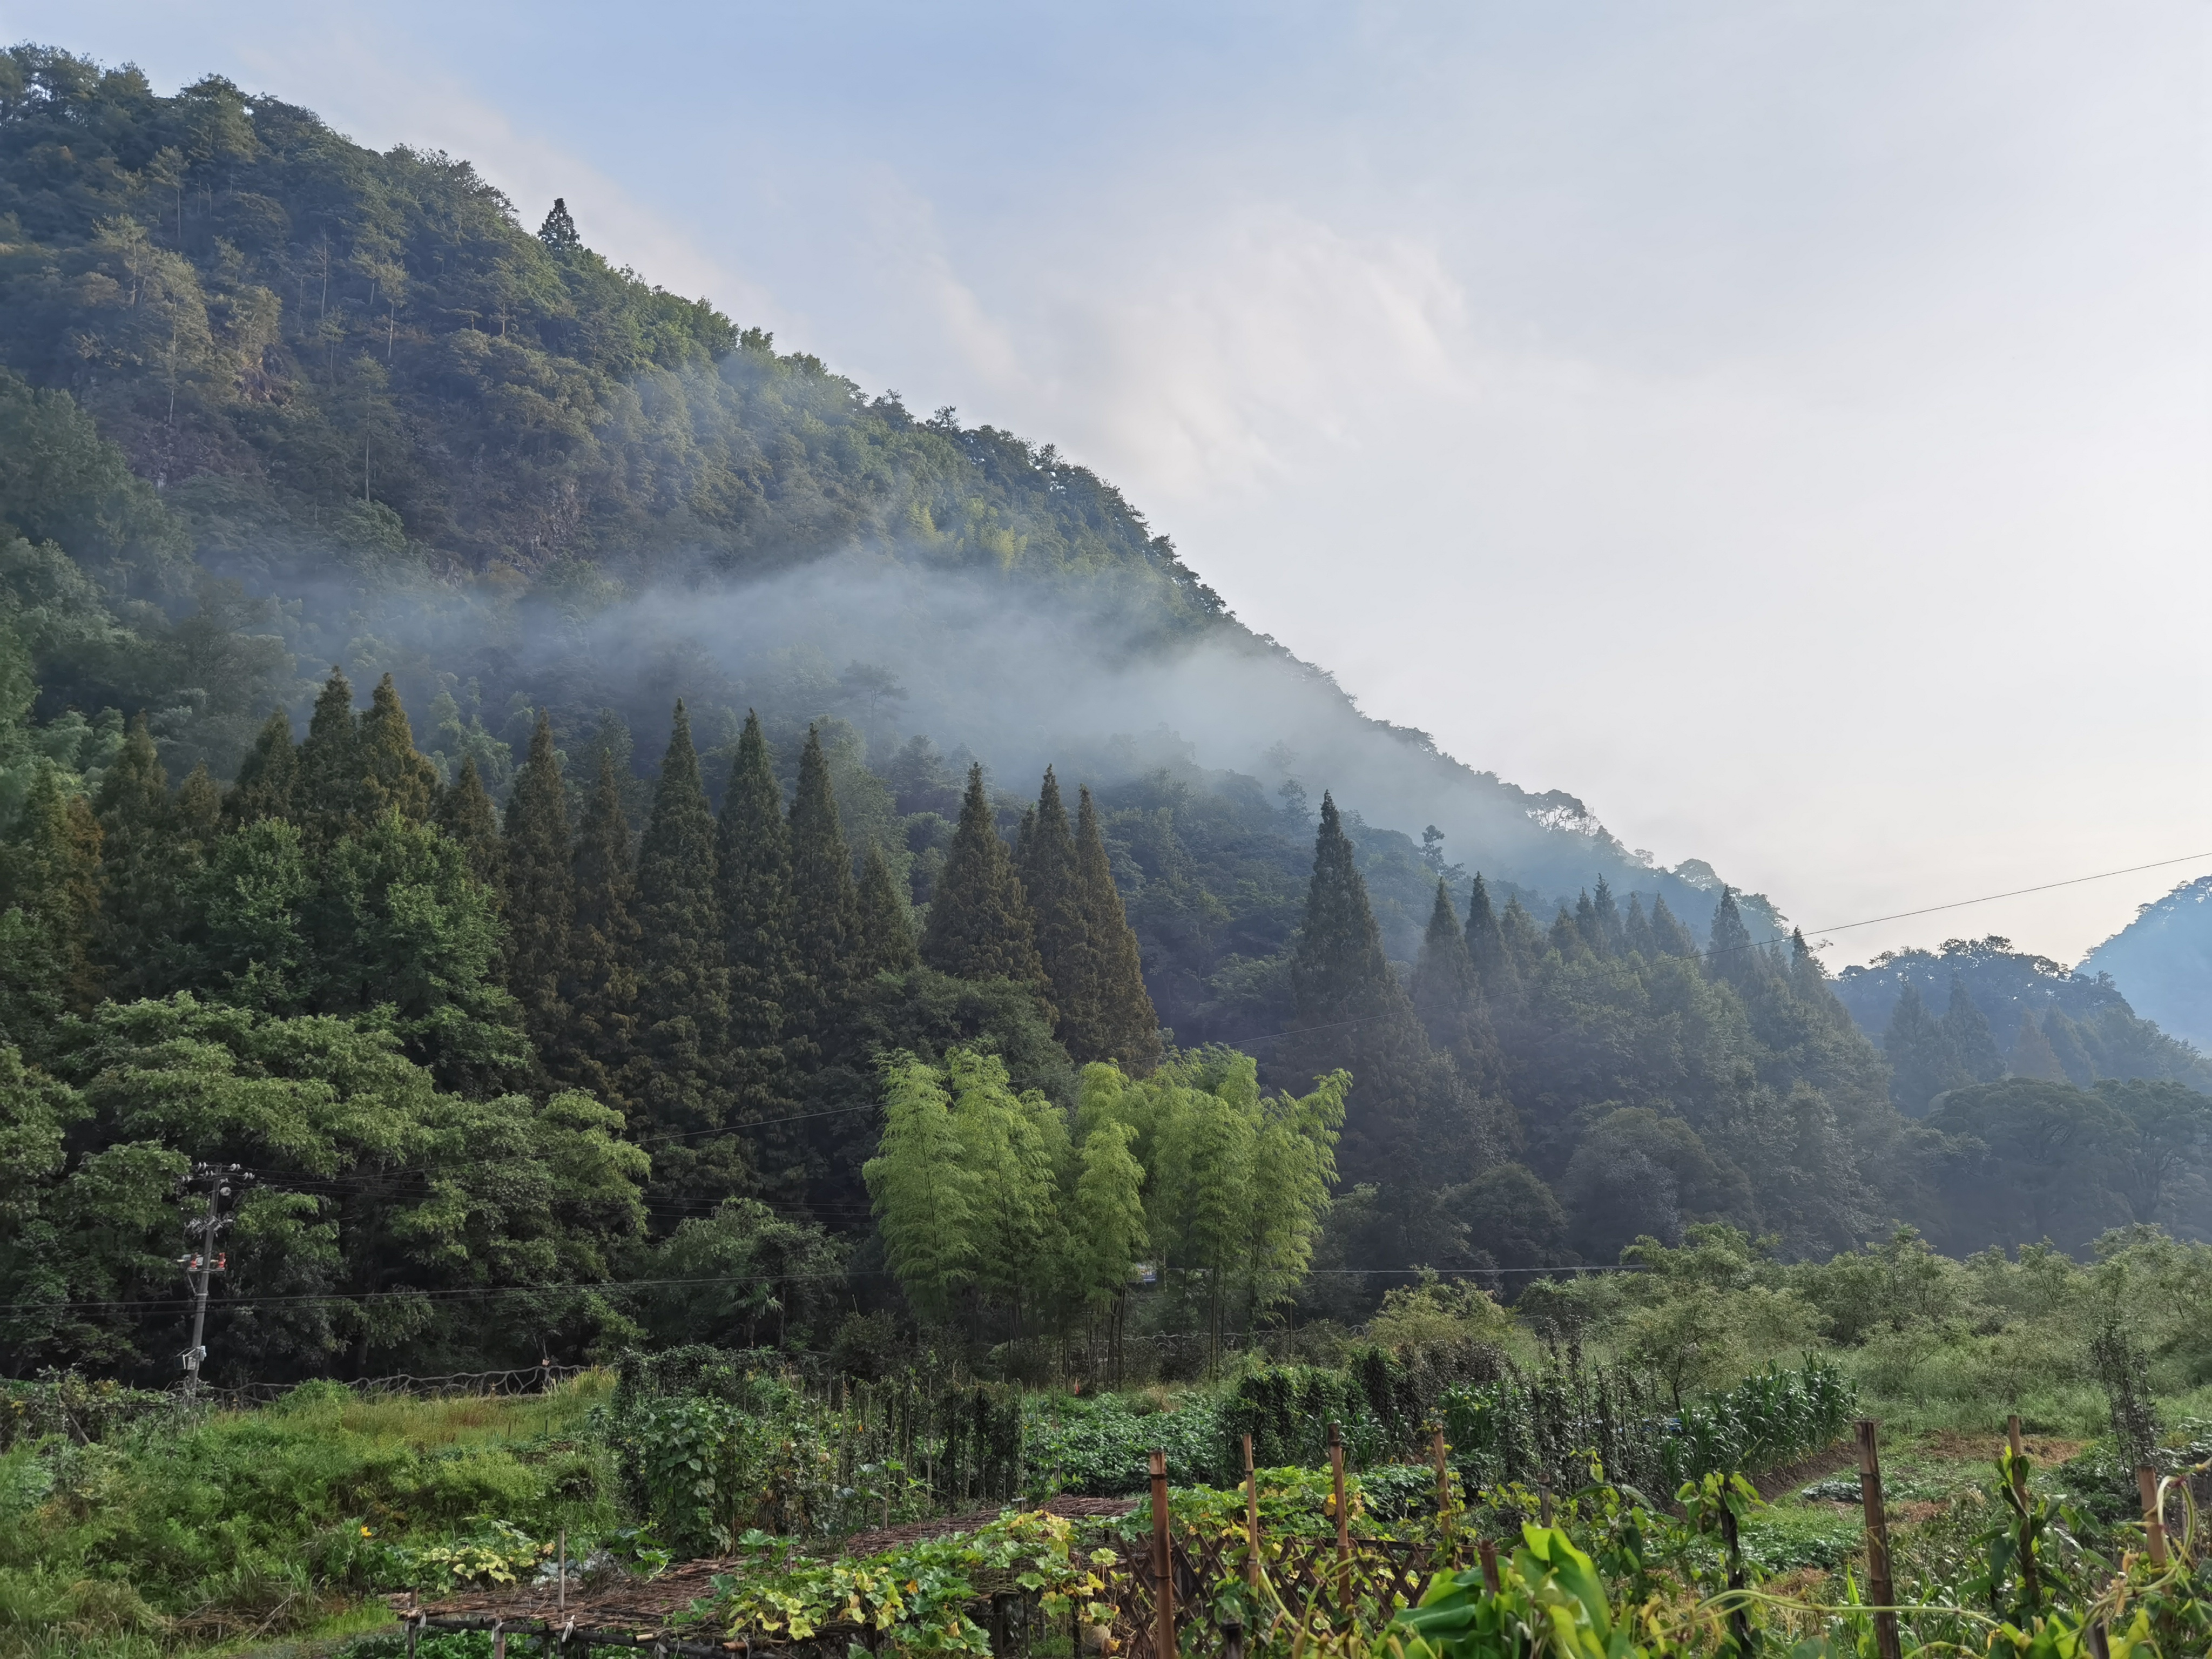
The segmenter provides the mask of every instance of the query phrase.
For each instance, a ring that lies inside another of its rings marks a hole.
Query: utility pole
[[[200,1368],[204,1357],[204,1324],[212,1274],[227,1271],[227,1254],[217,1249],[218,1238],[234,1224],[234,1218],[223,1212],[238,1190],[256,1178],[237,1164],[194,1164],[191,1173],[180,1183],[180,1194],[205,1193],[205,1212],[185,1222],[186,1253],[179,1258],[195,1299],[191,1344],[181,1356],[186,1395],[195,1395],[200,1385]]]

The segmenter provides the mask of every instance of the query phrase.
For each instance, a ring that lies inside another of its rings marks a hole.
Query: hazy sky
[[[2205,647],[2212,487],[2206,256],[2207,22],[2201,3],[1592,4],[1269,5],[378,5],[0,3],[0,33],[143,65],[164,91],[210,70],[315,109],[362,143],[441,148],[473,159],[534,224],[557,192],[593,246],[881,388],[1054,442],[1121,485],[1249,623],[1335,671],[1370,713],[1425,727],[1460,758],[1533,787],[1576,791],[1631,845],[1711,861],[1812,927],[2212,848]],[[1833,939],[1832,965],[1889,945],[1990,931],[2070,960],[2205,860]]]

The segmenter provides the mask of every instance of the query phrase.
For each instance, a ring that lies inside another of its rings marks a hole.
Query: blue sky
[[[1536,788],[1565,787],[1665,862],[1700,855],[1814,927],[2212,848],[2204,648],[2212,419],[2207,385],[2206,13],[2188,3],[1708,4],[1227,5],[380,5],[0,3],[0,32],[142,65],[165,89],[211,70],[311,107],[364,143],[436,147],[473,158],[532,222],[561,193],[593,246],[878,387],[1056,443],[1122,485],[1249,622],[1334,670],[1373,714],[1426,727],[1462,759]],[[1837,938],[1836,963],[1888,945],[1995,930],[2056,957],[2075,956],[2205,862]]]

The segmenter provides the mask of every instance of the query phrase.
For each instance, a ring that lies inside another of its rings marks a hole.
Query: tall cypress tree
[[[729,977],[729,1088],[737,1120],[744,1123],[788,1116],[793,1069],[805,1059],[792,1030],[788,1010],[797,979],[792,953],[791,838],[780,787],[757,715],[749,711],[732,762],[718,822],[715,864],[719,917]],[[755,1134],[757,1163],[775,1187],[787,1184],[781,1173],[803,1166],[805,1134],[781,1125]]]
[[[1591,896],[1589,925],[1587,931],[1589,942],[1601,955],[1620,955],[1624,948],[1624,930],[1620,914],[1607,878],[1601,873],[1597,879]]]
[[[555,1051],[568,1014],[562,990],[575,920],[574,860],[562,775],[548,714],[539,711],[525,763],[516,775],[504,819],[507,987],[522,1006],[527,1027],[542,1055]]]
[[[1893,1102],[1909,1116],[1923,1116],[1934,1096],[1972,1081],[1942,1024],[1928,1012],[1917,988],[1907,979],[1894,1007],[1882,1043],[1890,1066]]]
[[[1741,920],[1730,888],[1724,887],[1713,919],[1705,959],[1707,975],[1747,990],[1759,981],[1767,964],[1764,952],[1755,946]]]
[[[1089,999],[1081,1025],[1066,1035],[1070,1054],[1079,1060],[1113,1059],[1132,1075],[1149,1074],[1164,1054],[1158,1014],[1144,983],[1139,945],[1129,924],[1115,883],[1096,808],[1088,787],[1080,790],[1075,840],[1075,873],[1091,976]]]
[[[1038,804],[1025,817],[1016,850],[1016,869],[1034,921],[1036,945],[1059,1014],[1059,1034],[1073,1054],[1079,1033],[1087,1038],[1098,1021],[1096,957],[1085,923],[1074,842],[1053,768],[1048,766],[1043,776]]]
[[[715,899],[714,855],[715,826],[704,791],[686,710],[679,699],[637,863],[637,918],[641,938],[639,984],[641,1075],[635,1090],[654,1124],[681,1128],[718,1126],[726,1119],[728,1103],[722,1085],[728,1015],[726,956]]]
[[[1478,871],[1474,877],[1464,933],[1468,957],[1490,1001],[1506,1006],[1516,1000],[1519,987],[1517,965],[1507,946],[1503,927],[1492,908],[1484,876]]]
[[[855,976],[866,980],[881,973],[903,974],[919,966],[919,953],[912,924],[891,871],[878,846],[870,844],[859,885],[860,943],[855,960]]]
[[[1434,1047],[1453,1054],[1465,1073],[1486,1062],[1486,1020],[1483,1020],[1480,985],[1466,945],[1465,932],[1455,914],[1445,880],[1438,879],[1431,917],[1416,963],[1411,990],[1413,1005]]]
[[[361,814],[367,820],[394,808],[410,823],[422,823],[429,818],[439,786],[435,766],[416,749],[410,726],[391,674],[386,673],[374,690],[371,708],[362,718],[357,727]]]
[[[1656,897],[1650,923],[1656,949],[1660,954],[1679,957],[1690,957],[1698,954],[1693,937],[1687,927],[1670,911],[1662,895]]]
[[[294,816],[299,761],[288,714],[281,710],[272,713],[256,737],[222,801],[223,826],[234,829],[268,817],[289,819]]]
[[[503,911],[507,883],[505,878],[506,853],[495,807],[483,786],[472,756],[465,757],[454,784],[439,792],[432,816],[437,828],[466,851],[471,871],[494,896]]]
[[[1632,892],[1622,924],[1622,947],[1626,951],[1650,959],[1656,954],[1656,943],[1649,921],[1642,907],[1639,896]]]
[[[802,753],[789,817],[791,872],[791,953],[801,991],[790,1012],[802,1030],[819,1047],[849,998],[854,957],[860,937],[860,907],[850,851],[842,831],[817,729],[811,726]]]
[[[571,1017],[562,1024],[552,1060],[556,1074],[620,1105],[635,1118],[640,1109],[631,1093],[637,1029],[640,932],[635,912],[635,889],[621,785],[611,751],[600,752],[597,781],[579,834],[573,860],[573,923],[566,950],[558,1000]]]
[[[1948,1008],[1942,1020],[1944,1032],[1968,1077],[1977,1083],[1995,1082],[2006,1075],[2006,1066],[1998,1050],[1989,1023],[1966,988],[1962,976],[1953,975]]]
[[[1000,837],[983,785],[980,764],[971,765],[959,819],[944,867],[934,889],[920,952],[925,963],[954,977],[970,980],[1007,978],[1035,988],[1039,1001],[1050,1007],[1049,988],[1036,947],[1034,921],[1007,849]]]
[[[324,849],[363,821],[358,722],[353,706],[351,686],[341,671],[334,665],[312,713],[307,737],[299,749],[293,791],[295,816],[311,850]]]
[[[143,713],[131,720],[125,743],[103,779],[93,807],[101,831],[99,957],[108,994],[132,1000],[158,989],[164,947],[173,939],[182,919],[179,902],[184,879],[190,874],[177,831],[166,775]]]
[[[173,801],[173,820],[178,836],[195,845],[198,850],[194,864],[203,864],[222,829],[222,794],[210,776],[204,762],[198,763],[179,787]]]
[[[101,830],[89,804],[82,794],[62,788],[58,769],[46,763],[37,770],[0,865],[0,1024],[9,1028],[6,1041],[34,1048],[62,1012],[88,1013],[101,994],[101,978],[97,961],[101,892]]]

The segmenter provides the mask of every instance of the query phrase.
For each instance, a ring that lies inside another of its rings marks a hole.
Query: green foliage
[[[921,950],[924,963],[957,978],[981,980],[1004,978],[1035,987],[1041,1004],[1050,1007],[1049,988],[1036,946],[1033,918],[1010,854],[1000,838],[978,765],[971,767],[957,823],[944,870],[933,888]]]

